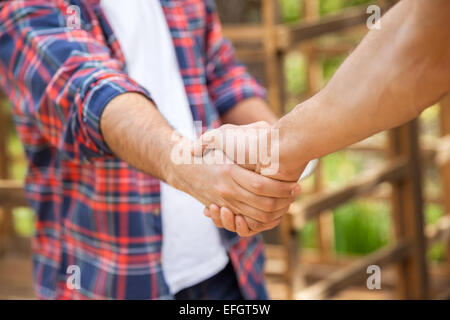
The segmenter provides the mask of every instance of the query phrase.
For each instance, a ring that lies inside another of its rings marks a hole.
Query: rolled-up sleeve
[[[259,97],[265,99],[266,95],[265,89],[248,73],[246,67],[237,60],[234,50],[230,42],[223,36],[220,22],[215,7],[213,0],[206,0],[207,21],[206,40],[206,61],[207,59],[206,69],[208,88],[209,94],[220,114],[224,114],[243,100],[253,97]]]
[[[150,94],[122,71],[122,64],[111,56],[109,48],[90,33],[81,29],[70,29],[66,27],[66,19],[61,10],[62,1],[29,1],[8,1],[0,3],[0,84],[15,108],[15,113],[32,119],[47,143],[59,150],[66,159],[77,161],[89,161],[97,158],[113,155],[102,137],[100,129],[100,118],[107,104],[115,97],[126,92],[138,92],[151,99]]]

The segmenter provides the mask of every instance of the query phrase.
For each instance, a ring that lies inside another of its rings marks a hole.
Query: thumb
[[[200,136],[197,140],[192,143],[191,148],[191,153],[193,156],[202,157],[206,149],[222,149],[223,143],[223,133],[221,128],[217,128],[207,132]]]

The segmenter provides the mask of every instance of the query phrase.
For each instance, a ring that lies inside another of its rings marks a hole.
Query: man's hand
[[[244,125],[240,126],[228,124],[224,125],[219,128],[210,131],[201,136],[194,144],[192,153],[197,156],[201,156],[211,150],[222,150],[227,156],[230,159],[240,166],[277,180],[283,181],[296,182],[304,170],[307,163],[299,165],[296,161],[292,161],[282,153],[280,156],[280,149],[278,129],[264,121],[260,121],[249,125]]]
[[[237,214],[244,215],[250,219],[249,226],[257,230],[271,228],[278,224],[280,218],[286,213],[298,192],[298,185],[294,182],[284,182],[268,178],[234,164],[221,150],[213,150],[202,158],[193,159],[193,164],[180,164],[173,167],[175,180],[170,183],[174,187],[191,195],[208,207],[213,204],[228,208]],[[224,159],[225,163],[213,163],[218,159]]]
[[[201,155],[212,150],[222,150],[228,157],[241,166],[250,170],[281,180],[296,182],[304,168],[302,168],[287,172],[282,170],[279,166],[278,149],[278,137],[270,125],[264,122],[258,122],[253,124],[243,126],[225,125],[220,128],[211,131],[202,136],[195,144],[193,154]],[[233,232],[237,232],[240,236],[250,236],[265,230],[271,229],[278,225],[282,215],[276,214],[277,219],[266,222],[258,220],[246,212],[237,212],[232,208],[220,205],[219,203],[216,203],[206,208],[204,214],[212,219],[217,226]],[[295,196],[287,207],[283,208],[283,214],[286,213],[290,205],[295,200]],[[294,192],[296,196],[301,188],[297,185]]]

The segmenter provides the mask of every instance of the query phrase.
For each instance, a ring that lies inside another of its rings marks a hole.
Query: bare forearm
[[[280,155],[282,164],[285,157],[303,164],[308,160],[327,154],[365,138],[377,132],[397,126],[414,118],[450,90],[450,1],[442,0],[404,0],[382,18],[382,30],[372,30],[359,46],[343,64],[325,88],[313,98],[298,106],[276,125],[280,128],[281,146]]]
[[[117,156],[137,169],[156,177],[167,182],[171,180],[173,172],[170,159],[170,153],[175,142],[171,139],[174,131],[167,123],[156,108],[154,104],[144,96],[136,93],[125,93],[113,99],[106,107],[102,115],[101,122],[101,129],[105,140],[110,148]]]

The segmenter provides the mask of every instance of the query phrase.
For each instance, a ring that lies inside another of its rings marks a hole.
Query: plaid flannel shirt
[[[99,127],[101,113],[110,100],[123,92],[139,92],[151,98],[151,94],[127,75],[123,53],[99,5],[99,0],[19,0],[15,1],[0,1],[0,84],[12,103],[15,125],[26,152],[28,163],[26,182],[26,195],[37,214],[33,250],[35,288],[38,297],[46,299],[140,299],[171,298],[161,267],[161,245],[163,240],[160,210],[160,181],[136,170],[114,156],[102,137]],[[222,37],[220,23],[212,0],[160,0],[162,5],[175,47],[178,61],[194,120],[202,121],[204,131],[220,125],[220,115],[244,99],[255,96],[264,97],[264,90],[236,60],[230,43]],[[229,232],[221,231],[242,291],[246,298],[266,298],[263,273],[263,246],[260,237],[242,239]],[[67,270],[70,265],[79,266],[81,273],[81,289],[72,291],[66,284]],[[73,13],[72,5],[80,7],[81,29],[68,28],[67,23]]]

